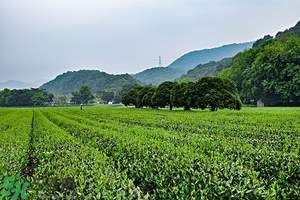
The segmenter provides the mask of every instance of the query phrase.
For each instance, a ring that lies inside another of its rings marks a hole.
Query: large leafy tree
[[[141,107],[139,106],[139,102],[137,101],[138,99],[138,95],[140,90],[143,89],[143,86],[137,86],[133,88],[127,92],[123,93],[122,98],[122,103],[126,106],[131,105],[131,104],[133,105],[137,108]]]
[[[87,85],[83,85],[80,90],[81,91],[76,91],[72,92],[73,97],[72,97],[71,101],[76,103],[78,104],[82,103],[87,105],[89,101],[94,99],[94,98],[93,94],[92,94],[89,86]]]
[[[113,101],[114,97],[114,92],[103,90],[97,92],[97,97],[101,98],[105,103],[107,103],[111,101]]]
[[[40,106],[45,104],[46,103],[50,104],[53,100],[54,96],[52,93],[45,92],[47,91],[43,89],[37,89],[31,88],[32,97],[32,101],[33,105],[35,105]]]
[[[145,106],[154,108],[154,106],[152,103],[151,99],[156,89],[151,86],[137,86],[126,92],[124,93],[122,97],[122,103],[126,106],[130,105],[131,104],[135,106],[137,108],[141,108]]]
[[[114,97],[113,101],[114,99],[114,103],[118,103],[122,102],[122,98],[124,93],[128,92],[132,89],[138,86],[140,86],[136,83],[125,83],[119,92],[115,93]]]
[[[148,93],[148,92],[151,88],[151,86],[143,86],[145,87],[141,87],[139,91],[137,91],[136,98],[137,107],[142,108],[144,106],[151,106],[151,102],[150,101],[150,105],[146,98],[143,97]]]
[[[153,108],[155,108],[155,106],[152,102],[152,96],[153,96],[155,92],[155,88],[153,87],[147,87],[146,85],[145,89],[146,91],[143,96],[141,100],[141,106],[145,106]]]
[[[168,105],[171,111],[173,107],[171,100],[171,92],[172,88],[178,83],[171,82],[169,81],[165,81],[167,82],[164,82],[157,87],[154,94],[152,98],[152,104],[159,107],[163,108]]]
[[[225,78],[215,77],[203,77],[196,82],[193,86],[189,88],[188,94],[189,96],[187,101],[189,106],[195,108],[199,108],[204,109],[208,107],[211,111],[215,111],[218,109],[222,109],[226,108],[240,110],[242,105],[240,100],[238,94],[235,83],[229,79]]]
[[[177,84],[172,88],[171,93],[171,97],[170,95],[172,105],[176,107],[184,107],[184,110],[190,110],[190,107],[187,102],[188,97],[189,93],[188,92],[189,88],[193,86],[195,84],[192,82],[184,82]]]

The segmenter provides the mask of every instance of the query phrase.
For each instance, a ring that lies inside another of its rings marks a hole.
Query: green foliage
[[[184,107],[184,110],[190,110],[190,107],[187,102],[189,93],[188,92],[189,88],[193,87],[194,83],[192,82],[183,82],[178,84],[177,84],[172,88],[171,93],[171,97],[170,95],[171,102],[174,107]]]
[[[212,112],[218,109],[222,109],[227,108],[231,109],[240,110],[242,105],[238,95],[235,83],[229,79],[225,79],[217,77],[203,77],[195,83],[192,87],[188,89],[188,98],[187,102],[190,107],[195,108],[199,108],[204,109],[209,107]]]
[[[171,92],[172,88],[178,83],[174,82],[166,81],[158,86],[155,91],[153,95],[151,100],[152,104],[158,107],[163,108],[168,105],[170,110],[172,110],[173,106],[171,100]]]
[[[99,70],[78,70],[80,71],[67,72],[58,76],[53,80],[43,84],[40,88],[46,89],[47,91],[52,93],[55,95],[70,94],[74,91],[79,91],[82,85],[89,85],[93,94],[96,94],[97,91],[104,90],[118,94],[124,85],[124,84],[137,83],[141,82],[137,80],[131,76],[127,74],[117,75],[113,75],[98,71]]]
[[[242,106],[240,99],[237,92],[236,85],[234,82],[226,78],[212,77],[203,77],[197,83],[189,82],[184,82],[180,83],[174,82],[165,82],[161,84],[156,88],[154,88],[151,86],[138,86],[123,94],[122,99],[122,103],[126,106],[133,105],[137,108],[147,107],[156,108],[158,107],[163,108],[168,105],[171,111],[173,106],[178,107],[184,107],[184,110],[190,110],[190,108],[199,108],[204,109],[209,107],[211,111],[227,108],[231,109],[240,110]]]
[[[253,44],[252,48],[254,48],[258,46],[262,45],[268,41],[273,39],[273,37],[269,35],[265,35],[263,38],[259,39]]]
[[[114,96],[114,103],[118,103],[122,102],[122,98],[124,94],[124,93],[128,92],[132,89],[140,85],[136,83],[126,83],[126,85],[125,83],[119,93]],[[127,105],[129,105],[128,103]],[[126,103],[126,100],[125,101]]]
[[[88,107],[83,112],[76,108],[47,108],[34,110],[34,117],[32,141],[33,148],[32,155],[36,164],[32,178],[27,178],[31,185],[28,194],[30,199],[39,198],[84,199],[139,199],[143,198],[158,199],[297,199],[299,195],[299,188],[300,168],[299,159],[300,113],[298,108],[265,108],[261,109],[247,108],[237,113],[229,110],[223,110],[217,113],[201,111],[188,112],[146,109],[116,108],[104,106]],[[75,186],[74,190],[64,190],[59,186],[55,191],[45,177],[55,177],[60,178],[70,176],[74,178]],[[11,118],[26,113],[33,115],[25,109],[11,111],[3,109],[0,113],[1,119],[9,119],[9,115],[15,113]],[[5,168],[4,172],[10,169],[8,163],[0,162]],[[30,123],[30,117],[25,116],[25,123]],[[3,124],[0,120],[0,131]]]
[[[23,106],[36,106],[49,105],[52,101],[54,97],[54,95],[45,91],[46,90],[40,89],[32,88],[30,89],[22,89],[18,90],[14,89],[14,90],[5,89],[1,91],[0,92],[0,106],[4,107]]]
[[[219,75],[221,77],[227,77],[235,81],[241,98],[244,103],[249,103],[261,100],[266,105],[300,105],[300,57],[300,38],[295,35],[287,33],[277,39],[269,40],[265,43],[255,48],[243,52],[236,56],[231,67],[222,71]]]
[[[85,104],[87,105],[89,101],[94,99],[94,97],[91,92],[90,87],[87,85],[83,85],[80,90],[81,91],[76,91],[72,92],[73,97],[72,97],[71,101],[76,103],[77,104]]]
[[[246,43],[225,45],[220,47],[209,49],[198,50],[190,52],[184,55],[177,59],[168,66],[166,67],[156,67],[149,69],[143,71],[132,76],[139,80],[148,84],[152,83],[153,84],[160,84],[166,81],[173,81],[184,75],[187,71],[192,69],[196,67],[197,65],[207,63],[211,61],[218,61],[224,58],[231,57],[242,51],[247,48],[250,48],[254,42],[248,42]],[[202,76],[209,76],[213,75],[213,73],[218,71],[207,69],[208,73]],[[198,79],[202,77],[196,78]]]
[[[132,77],[143,82],[147,84],[160,84],[166,81],[172,81],[184,74],[186,71],[181,69],[177,69],[168,67],[156,67],[148,69],[134,75]]]
[[[106,103],[113,101],[114,97],[114,92],[104,91],[106,90],[102,90],[97,92],[97,97],[99,98]]]
[[[287,33],[292,33],[298,35],[299,38],[300,36],[300,21],[298,21],[296,25],[293,27],[291,27],[291,28],[284,31],[280,31],[276,34],[275,38],[278,38]]]
[[[207,63],[198,65],[194,68],[188,71],[187,74],[180,77],[179,80],[187,78],[194,82],[195,82],[201,78],[207,76],[211,76],[216,74],[222,70],[223,69],[230,67],[232,64],[232,58],[225,58],[219,61],[211,61]]]
[[[123,93],[122,99],[122,103],[126,106],[130,105],[134,105],[137,108],[141,108],[145,106],[148,107],[154,107],[152,103],[151,99],[155,91],[155,88],[151,86],[136,86],[127,92]]]

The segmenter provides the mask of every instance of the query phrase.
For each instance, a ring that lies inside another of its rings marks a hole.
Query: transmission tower
[[[161,56],[159,56],[159,67],[161,67],[162,66],[161,61]]]

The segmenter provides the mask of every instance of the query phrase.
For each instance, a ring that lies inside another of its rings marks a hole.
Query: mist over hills
[[[147,69],[134,75],[125,74],[119,75],[114,75],[105,73],[98,70],[84,70],[69,72],[59,75],[55,79],[45,83],[44,79],[36,82],[28,83],[17,81],[12,81],[0,82],[0,91],[5,88],[12,89],[20,89],[40,86],[50,92],[56,95],[65,94],[69,94],[74,91],[79,90],[82,85],[86,84],[90,86],[93,93],[102,90],[118,92],[122,88],[124,84],[136,83],[141,84],[159,84],[165,81],[173,81],[182,78],[190,78],[193,82],[204,76],[210,76],[220,71],[224,68],[230,67],[232,61],[232,57],[246,49],[250,49],[254,44],[259,45],[274,37],[268,35],[263,38],[259,39],[254,42],[249,42],[237,44],[230,44],[210,49],[207,49],[192,51],[183,55],[174,61],[167,67],[156,67]],[[300,20],[295,26],[285,30],[286,31],[279,31],[274,38],[280,37],[285,32],[290,32],[296,34],[300,37]]]
[[[134,78],[146,83],[159,84],[165,81],[172,81],[179,77],[183,75],[189,70],[194,68],[198,65],[207,63],[211,61],[218,61],[224,58],[228,57],[232,57],[238,53],[244,50],[252,47],[253,42],[245,42],[247,43],[234,44],[222,45],[224,46],[208,49],[199,50],[188,52],[190,53],[185,54],[177,59],[168,66],[166,67],[154,68],[148,69],[134,75],[133,76]]]
[[[19,89],[32,88],[36,88],[42,85],[45,81],[46,80],[40,79],[38,80],[37,80],[33,82],[24,82],[16,80],[9,80],[4,82],[0,82],[0,90],[2,90],[6,88],[9,89]]]

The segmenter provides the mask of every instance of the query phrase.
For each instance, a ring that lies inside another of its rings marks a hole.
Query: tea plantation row
[[[78,107],[58,108],[11,109],[1,109],[0,131],[1,135],[0,144],[0,176],[1,180],[6,176],[21,176],[30,183],[26,196],[33,198],[53,198],[57,197],[69,199],[187,199],[294,199],[300,198],[300,108],[245,108],[240,111],[221,110],[217,112],[199,111],[176,111],[98,106],[100,107],[84,107],[82,111]],[[68,185],[66,180],[71,180]]]

